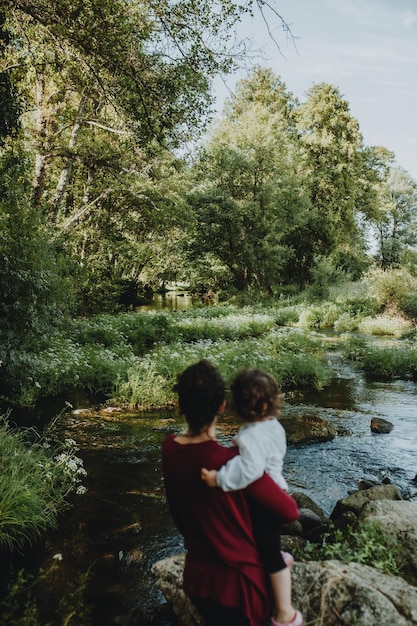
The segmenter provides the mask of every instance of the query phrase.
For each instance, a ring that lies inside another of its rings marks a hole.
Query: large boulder
[[[417,626],[417,588],[410,585],[401,578],[385,575],[370,567],[353,563],[346,564],[338,561],[322,561],[324,562],[295,563],[292,570],[292,584],[293,602],[303,613],[304,623],[310,626],[375,626]],[[182,571],[184,563],[184,555],[177,555],[155,563],[151,569],[157,584],[172,607],[180,626],[196,626],[200,624],[200,618],[182,591]]]
[[[402,500],[401,492],[397,486],[388,484],[380,484],[367,489],[359,490],[354,492],[347,497],[339,500],[336,505],[331,515],[331,520],[336,521],[341,515],[353,513],[354,517],[358,518],[364,506],[371,501],[380,501],[384,500],[393,501]]]
[[[391,537],[398,543],[399,549],[399,553],[394,555],[397,563],[403,565],[412,580],[417,583],[417,502],[405,501],[394,501],[383,500],[379,501],[369,501],[363,508],[358,519],[362,521],[370,523],[377,523],[383,529],[384,535]]]
[[[417,588],[410,585],[401,578],[387,575],[367,566],[354,563],[347,564],[337,561],[296,563],[293,568],[292,580],[293,604],[302,611],[305,623],[311,626],[353,626],[406,626],[417,625]]]
[[[183,573],[185,558],[185,554],[177,554],[154,563],[151,569],[151,573],[155,578],[156,584],[163,594],[178,620],[179,626],[198,626],[204,622],[183,590]]]
[[[315,415],[307,414],[302,415],[281,416],[280,420],[286,432],[288,443],[293,444],[308,443],[320,441],[329,441],[335,438],[336,432],[335,427],[329,422]]]

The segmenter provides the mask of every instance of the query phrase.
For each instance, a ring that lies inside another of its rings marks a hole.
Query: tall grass
[[[157,406],[171,400],[170,386],[178,370],[206,353],[209,345],[212,358],[228,373],[228,358],[235,368],[240,366],[266,363],[287,387],[307,386],[322,387],[326,382],[325,366],[315,350],[306,347],[305,332],[302,346],[272,354],[272,346],[276,340],[278,327],[301,329],[305,331],[331,329],[341,333],[356,331],[368,335],[389,335],[399,338],[412,329],[412,323],[396,310],[390,309],[381,314],[381,304],[366,291],[366,285],[362,284],[360,289],[347,286],[335,293],[333,300],[313,304],[300,302],[300,297],[271,300],[242,307],[231,304],[197,308],[184,312],[131,312],[114,315],[102,314],[86,319],[75,320],[68,332],[54,333],[41,351],[34,353],[15,351],[10,360],[9,380],[16,381],[15,389],[9,389],[8,399],[17,404],[28,406],[36,404],[39,399],[80,388],[103,393],[136,406]],[[170,352],[182,355],[165,375],[161,358],[171,364]],[[383,274],[384,281],[392,279]],[[398,375],[404,370],[401,365]]]
[[[197,341],[193,343],[178,342],[165,346],[158,347],[143,359],[134,363],[127,373],[127,380],[118,383],[115,393],[116,401],[136,407],[147,406],[147,399],[151,399],[155,406],[169,404],[175,400],[173,389],[178,373],[193,363],[203,358],[209,359],[219,370],[228,383],[238,370],[245,367],[259,367],[272,373],[278,380],[283,388],[306,387],[321,388],[329,381],[330,371],[324,361],[324,352],[321,338],[309,336],[296,331],[282,333],[277,330],[262,337],[228,341],[221,339],[215,341],[209,340]]]
[[[26,546],[32,544],[48,529],[56,527],[59,514],[67,505],[66,497],[73,491],[83,492],[81,481],[85,473],[81,460],[76,455],[75,443],[71,440],[66,440],[63,445],[55,442],[52,428],[42,437],[37,436],[33,430],[12,430],[4,415],[0,420],[0,549],[6,549],[11,552],[22,549]]]

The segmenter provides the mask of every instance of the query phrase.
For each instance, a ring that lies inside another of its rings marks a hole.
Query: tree
[[[375,216],[376,236],[378,248],[377,255],[380,266],[384,269],[400,265],[402,254],[408,247],[414,248],[417,243],[417,183],[406,170],[400,167],[393,167],[385,181],[383,181],[380,187],[378,212]]]
[[[2,7],[0,10],[0,56],[3,62],[0,67],[0,100],[1,104],[0,121],[0,147],[5,138],[13,134],[17,130],[21,109],[21,105],[16,86],[11,77],[11,68],[8,63],[4,61],[4,53],[6,48],[10,42],[10,33],[6,25],[6,15],[5,11]]]
[[[359,198],[363,188],[360,186],[362,138],[357,120],[350,115],[348,102],[341,96],[337,87],[326,84],[313,85],[307,94],[307,100],[297,108],[296,115],[301,157],[301,169],[309,187],[310,206],[308,218],[302,226],[293,233],[290,243],[298,248],[297,266],[293,268],[294,273],[302,278],[302,283],[309,282],[310,270],[315,256],[326,256],[339,253],[339,257],[346,257],[358,246],[362,245],[358,222],[356,218]]]
[[[56,240],[63,240],[63,248],[77,263],[87,292],[93,285],[87,275],[92,268],[94,284],[103,285],[151,274],[154,256],[149,241],[154,242],[159,228],[168,223],[174,224],[172,198],[157,171],[156,162],[166,150],[174,150],[190,139],[195,140],[208,118],[211,100],[210,83],[215,72],[227,72],[233,65],[236,52],[227,49],[234,25],[243,13],[257,7],[263,12],[265,5],[259,0],[251,0],[244,6],[232,0],[218,2],[186,0],[170,3],[163,0],[133,3],[128,0],[7,0],[5,6],[11,37],[7,55],[28,105],[22,120],[22,135],[32,154],[33,188],[31,205],[54,230]]]
[[[291,126],[291,98],[280,81],[269,71],[256,68],[249,79],[238,85],[236,99],[226,105],[224,118],[213,131],[207,146],[201,153],[198,167],[202,175],[191,196],[196,224],[194,246],[195,258],[202,253],[215,255],[228,269],[238,290],[246,290],[251,284],[269,293],[283,281],[283,269],[293,254],[292,249],[283,243],[285,236],[302,221],[304,199],[296,173],[296,153],[288,130]]]

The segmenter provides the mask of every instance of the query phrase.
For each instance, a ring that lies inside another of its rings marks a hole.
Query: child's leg
[[[286,566],[285,568],[270,574],[270,579],[272,591],[275,602],[275,606],[274,619],[278,622],[285,624],[290,623],[293,621],[295,614],[295,610],[292,605],[291,598],[291,570]]]
[[[276,519],[270,512],[259,506],[251,503],[250,508],[255,539],[257,544],[261,559],[270,578],[272,595],[275,603],[274,620],[281,624],[291,624],[296,618],[296,623],[300,624],[301,615],[293,609],[291,598],[291,569],[287,565],[286,560],[290,566],[293,560],[292,556],[281,552],[280,547],[280,526]]]

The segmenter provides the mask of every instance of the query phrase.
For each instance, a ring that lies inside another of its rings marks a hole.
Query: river
[[[171,617],[164,612],[164,600],[150,576],[150,567],[157,559],[182,550],[182,541],[173,525],[164,499],[159,452],[161,442],[168,432],[174,432],[182,427],[182,419],[174,412],[163,412],[122,414],[116,410],[98,413],[81,411],[64,414],[60,425],[65,433],[77,441],[88,475],[85,483],[88,489],[86,494],[75,499],[75,506],[67,512],[60,530],[49,539],[43,555],[43,565],[46,570],[54,561],[52,555],[62,555],[62,560],[55,562],[53,578],[47,579],[48,591],[46,603],[52,606],[74,581],[78,580],[90,568],[86,597],[91,605],[93,626],[105,626],[115,624],[173,624]],[[285,473],[291,490],[305,492],[329,514],[339,498],[346,496],[364,478],[379,481],[386,477],[399,486],[406,498],[416,499],[417,449],[417,384],[400,380],[385,383],[369,381],[351,366],[336,358],[333,364],[335,377],[325,390],[289,394],[284,407],[284,416],[301,412],[318,415],[334,424],[339,433],[331,442],[289,446],[285,464]],[[373,434],[369,428],[372,416],[388,419],[395,426],[390,434]],[[227,415],[219,430],[219,437],[225,444],[230,441],[232,431],[239,426]]]

